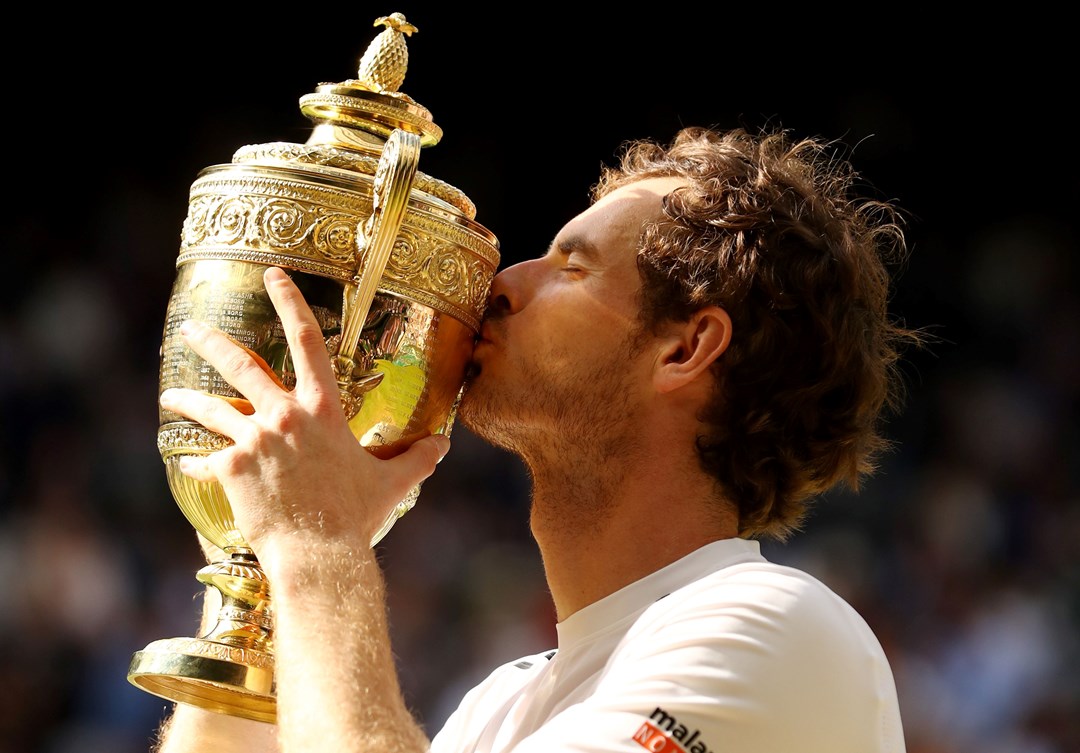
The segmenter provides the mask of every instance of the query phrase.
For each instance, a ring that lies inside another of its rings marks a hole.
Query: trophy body
[[[159,388],[182,387],[202,390],[243,405],[245,400],[212,367],[188,349],[177,332],[182,321],[195,318],[221,330],[255,354],[287,389],[296,384],[289,348],[261,277],[268,265],[283,267],[298,285],[319,321],[338,382],[343,410],[356,441],[378,456],[391,457],[424,435],[450,432],[465,372],[499,258],[497,239],[474,220],[475,207],[458,189],[416,170],[419,147],[436,143],[442,134],[425,109],[387,84],[400,84],[406,62],[403,33],[413,30],[398,13],[375,22],[388,24],[362,58],[359,79],[320,86],[300,101],[302,111],[316,126],[305,144],[275,143],[242,147],[228,164],[204,168],[192,184],[163,334]],[[275,721],[272,600],[270,585],[234,519],[230,504],[220,484],[194,481],[178,471],[179,457],[213,453],[231,441],[180,415],[159,408],[158,444],[172,496],[191,525],[225,554],[198,572],[197,579],[207,585],[207,621],[200,636],[157,640],[133,656],[128,677],[136,686],[162,697],[224,713],[269,722]],[[373,539],[373,546],[416,501],[419,486],[402,500]]]

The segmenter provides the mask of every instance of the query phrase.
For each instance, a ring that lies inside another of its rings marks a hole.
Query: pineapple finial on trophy
[[[405,37],[419,30],[407,21],[405,16],[398,11],[387,16],[381,17],[374,22],[374,26],[382,25],[386,27],[370,44],[360,60],[358,71],[358,80],[376,92],[397,92],[404,80],[408,61],[408,51]]]
[[[396,12],[377,19],[373,25],[385,27],[371,42],[360,59],[356,78],[334,83],[321,83],[315,91],[302,97],[300,101],[301,112],[317,125],[307,143],[348,148],[378,155],[385,141],[396,128],[421,135],[421,146],[426,147],[438,143],[442,136],[442,129],[433,122],[432,113],[399,88],[404,83],[408,62],[407,37],[418,30],[401,13]],[[371,142],[365,134],[375,135],[377,141]]]

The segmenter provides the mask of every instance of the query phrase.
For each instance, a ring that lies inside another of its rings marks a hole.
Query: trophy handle
[[[342,328],[338,351],[332,360],[346,417],[351,419],[358,411],[364,394],[378,385],[384,375],[380,372],[371,372],[358,365],[355,355],[364,325],[405,216],[411,189],[417,170],[421,145],[421,136],[396,128],[385,143],[374,177],[372,195],[372,212],[357,233],[359,266],[351,281],[346,283],[343,298]]]
[[[372,198],[372,212],[357,232],[359,266],[351,281],[346,283],[343,295],[342,329],[337,352],[332,361],[339,388],[342,406],[347,418],[351,419],[359,412],[364,394],[375,388],[383,379],[383,372],[369,370],[357,362],[356,352],[369,311],[404,219],[412,186],[417,170],[421,145],[421,136],[397,128],[391,134],[383,148],[373,181]],[[413,507],[419,492],[418,485],[390,513],[370,541],[373,547],[384,537],[396,520]]]

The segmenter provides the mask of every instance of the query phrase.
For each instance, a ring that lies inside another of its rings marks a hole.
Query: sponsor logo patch
[[[690,730],[672,715],[657,707],[647,720],[639,727],[632,737],[633,741],[652,753],[713,753],[700,738],[700,729]]]

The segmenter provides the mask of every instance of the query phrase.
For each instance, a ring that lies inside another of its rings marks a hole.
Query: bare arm
[[[184,457],[180,468],[193,479],[221,482],[228,496],[238,525],[259,558],[273,588],[278,715],[277,742],[285,753],[333,750],[382,750],[398,753],[426,751],[429,742],[403,701],[394,665],[385,611],[384,582],[369,541],[390,510],[418,483],[431,474],[450,444],[445,437],[427,437],[391,460],[378,459],[359,445],[346,423],[321,331],[296,286],[278,269],[266,272],[266,287],[280,315],[296,366],[297,384],[292,392],[283,389],[239,346],[219,332],[200,325],[181,327],[186,341],[250,401],[256,412],[246,416],[226,401],[193,390],[167,390],[161,404],[233,439],[234,445],[204,457]],[[161,753],[196,750],[172,739],[186,737],[189,729],[207,734],[238,735],[230,744],[251,748],[247,726],[219,724],[196,710],[181,709],[174,718]]]
[[[190,753],[208,751],[245,750],[272,753],[279,750],[276,737],[276,729],[274,725],[224,715],[183,704],[177,704],[172,715],[162,726],[153,753]]]
[[[279,719],[283,749],[288,752],[314,750],[413,752],[426,751],[430,743],[404,704],[394,665],[386,617],[383,577],[370,547],[323,546],[318,555],[291,559],[284,555],[272,558],[281,565],[270,574],[271,581],[280,584],[275,593],[279,604],[277,635]]]
[[[275,587],[276,630],[275,635],[279,725],[256,722],[179,704],[161,730],[155,753],[187,753],[210,750],[252,750],[268,753],[279,751],[336,750],[424,751],[429,743],[404,706],[393,663],[384,605],[383,579],[369,547],[355,553],[327,546],[316,556],[304,551],[293,566],[286,565],[269,576]],[[337,583],[335,598],[319,584]],[[270,561],[288,562],[287,555]]]

